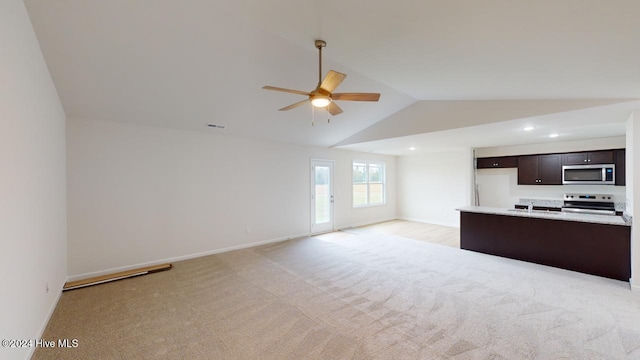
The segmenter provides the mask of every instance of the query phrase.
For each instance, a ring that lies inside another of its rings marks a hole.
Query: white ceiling
[[[354,135],[419,100],[640,98],[640,22],[635,18],[640,11],[640,1],[634,0],[440,1],[260,0],[120,0],[98,1],[74,0],[26,0],[27,7],[67,116],[129,122],[328,147]],[[339,102],[345,112],[326,124],[326,114],[316,113],[316,126],[311,127],[311,106],[278,113],[277,109],[302,99],[296,95],[260,90],[263,84],[310,91],[317,83],[317,52],[312,42],[319,37],[327,41],[324,70],[333,69],[349,74],[339,91],[381,92],[380,103]],[[574,124],[576,137],[594,136],[593,129]],[[206,123],[222,124],[226,129],[206,129]]]
[[[442,130],[419,134],[339,146],[339,148],[400,156],[405,155],[413,155],[468,148],[476,148],[506,146],[525,144],[551,144],[555,142],[562,142],[585,139],[624,136],[626,131],[626,121],[631,110],[640,108],[640,101],[626,103],[524,118],[487,124]],[[551,134],[557,134],[557,137],[550,137]],[[532,127],[532,130],[524,130]]]

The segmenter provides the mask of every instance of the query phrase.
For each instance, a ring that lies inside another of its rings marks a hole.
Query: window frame
[[[351,181],[352,205],[353,208],[359,208],[381,206],[386,205],[386,163],[382,161],[362,160],[353,159],[351,169],[352,176]],[[354,189],[354,185],[356,185],[354,173],[354,167],[357,165],[365,165],[365,181],[357,184],[366,184],[366,202],[363,204],[355,204],[354,199],[355,194]],[[371,203],[371,193],[370,188],[372,184],[382,184],[382,201],[374,203]],[[379,166],[382,172],[380,181],[372,183],[370,179],[370,166],[373,165]]]

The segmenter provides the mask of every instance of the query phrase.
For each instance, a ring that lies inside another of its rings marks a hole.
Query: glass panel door
[[[325,160],[311,160],[311,233],[314,234],[325,232],[333,231],[334,227],[333,206],[334,202],[333,189],[333,161]]]

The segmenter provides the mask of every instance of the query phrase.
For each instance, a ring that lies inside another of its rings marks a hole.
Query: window
[[[385,164],[365,161],[353,161],[353,207],[369,205],[377,205],[385,203]]]

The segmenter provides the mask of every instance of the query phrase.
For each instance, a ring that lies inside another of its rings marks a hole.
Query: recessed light
[[[549,135],[550,138],[554,138],[559,136],[559,134],[555,133],[553,133]]]
[[[535,129],[535,127],[531,126],[526,126],[528,127],[524,127],[523,130],[526,131],[531,131]]]
[[[411,147],[410,146],[409,150],[413,151],[417,149],[415,147]]]

